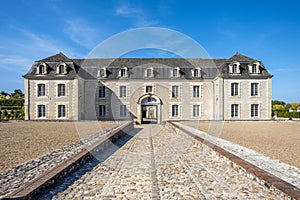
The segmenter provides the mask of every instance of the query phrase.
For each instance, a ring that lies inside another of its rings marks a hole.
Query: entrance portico
[[[141,124],[146,123],[155,123],[160,124],[161,122],[161,107],[162,103],[160,99],[156,95],[148,94],[147,94],[140,97],[137,103],[138,104],[137,109],[138,116],[137,118],[137,122]]]

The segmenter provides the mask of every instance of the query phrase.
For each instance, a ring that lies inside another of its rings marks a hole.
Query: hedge
[[[292,118],[300,118],[300,112],[290,112],[286,110],[284,111],[277,111],[277,117]]]
[[[19,99],[12,98],[8,99],[1,99],[0,102],[0,106],[23,106],[24,104],[24,99]]]

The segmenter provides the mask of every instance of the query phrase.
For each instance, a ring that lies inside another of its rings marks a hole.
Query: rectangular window
[[[258,83],[251,83],[251,96],[258,96]]]
[[[59,65],[58,70],[58,74],[64,74],[65,72],[65,66],[63,65]]]
[[[38,96],[45,96],[45,84],[38,84]]]
[[[199,75],[199,69],[194,69],[194,77],[198,77]]]
[[[66,105],[58,105],[58,118],[65,117],[66,117],[65,106]]]
[[[232,104],[231,107],[231,117],[238,117],[238,114],[239,110],[238,112],[239,106],[238,104]]]
[[[146,86],[146,93],[152,93],[152,86]]]
[[[232,67],[232,73],[238,73],[238,68],[237,64],[233,64]]]
[[[39,68],[39,74],[45,74],[45,66],[44,65],[40,65]]]
[[[106,106],[104,105],[99,105],[99,115],[100,117],[104,117],[106,114]]]
[[[200,86],[193,86],[193,97],[200,97]]]
[[[193,105],[193,116],[195,117],[200,116],[200,105]]]
[[[126,105],[120,105],[120,117],[125,117],[126,115]]]
[[[126,86],[120,86],[120,97],[126,97]]]
[[[179,95],[179,86],[172,86],[172,98],[177,98]]]
[[[99,73],[100,77],[105,77],[106,76],[105,69],[100,69]]]
[[[99,98],[105,98],[105,94],[106,90],[105,86],[99,86]]]
[[[178,77],[178,69],[173,69],[173,77]]]
[[[61,96],[65,96],[65,84],[58,84],[58,96],[60,97]]]
[[[122,77],[126,77],[127,76],[126,71],[126,69],[124,67],[122,70],[121,68],[120,75]]]
[[[38,105],[38,118],[45,117],[45,105]]]
[[[254,64],[252,65],[252,69],[251,73],[257,73],[257,64]]]
[[[251,117],[258,117],[258,109],[259,105],[257,104],[251,104]]]
[[[178,115],[178,110],[179,106],[177,105],[172,105],[172,117],[177,117]]]
[[[152,69],[150,68],[151,69],[147,69],[146,72],[146,76],[148,77],[152,77]]]
[[[238,93],[239,87],[238,88],[239,84],[237,83],[231,83],[231,96],[238,96],[238,94],[239,92]]]

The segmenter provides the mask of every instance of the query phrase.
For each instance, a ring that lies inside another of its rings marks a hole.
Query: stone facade
[[[29,71],[24,77],[25,81],[25,111],[27,120],[124,120],[133,119],[139,123],[146,122],[160,122],[169,120],[271,120],[272,78],[261,62],[237,53],[229,59],[209,59],[151,58],[85,59],[71,59],[60,53],[53,56],[35,62]]]

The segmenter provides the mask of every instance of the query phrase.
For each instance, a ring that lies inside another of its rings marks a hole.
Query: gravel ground
[[[136,135],[132,139],[125,143],[121,148],[114,152],[106,159],[99,159],[102,161],[98,165],[93,168],[86,166],[91,170],[83,175],[74,173],[69,180],[64,181],[62,186],[53,187],[48,191],[40,199],[55,199],[59,200],[64,199],[286,199],[282,195],[270,190],[257,182],[249,179],[243,174],[235,170],[212,150],[206,146],[183,133],[175,130],[171,126],[151,125],[145,125],[141,126],[137,126],[130,135]],[[78,176],[77,180],[71,179]]]
[[[272,158],[300,168],[300,123],[292,122],[277,122],[273,121],[253,122],[245,122],[237,121],[235,122],[214,123],[206,122],[181,122],[184,124],[189,125],[200,130],[230,141],[262,153]]]
[[[41,156],[78,140],[83,137],[111,127],[115,126],[116,122],[109,121],[101,122],[63,122],[31,122],[23,121],[21,122],[12,122],[0,123],[0,144],[1,148],[0,157],[0,172],[5,171],[15,166],[23,163],[27,161]]]

